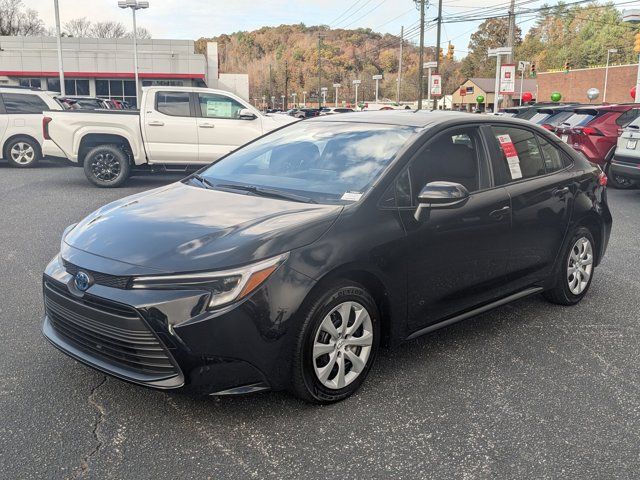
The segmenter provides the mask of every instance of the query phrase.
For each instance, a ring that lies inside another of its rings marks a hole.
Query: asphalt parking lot
[[[637,478],[640,470],[640,282],[637,271],[640,248],[640,191],[608,191],[615,224],[606,260],[597,271],[590,293],[579,306],[566,308],[550,305],[540,297],[526,299],[413,341],[393,351],[383,350],[363,389],[342,403],[326,407],[309,406],[284,393],[264,393],[246,397],[196,398],[144,389],[107,377],[66,357],[48,344],[40,332],[42,310],[41,273],[49,259],[57,253],[62,230],[96,208],[116,198],[175,181],[179,176],[134,177],[125,188],[110,191],[89,186],[81,170],[45,162],[40,168],[17,171],[0,162],[0,431],[0,479],[52,478],[214,478],[354,478]]]

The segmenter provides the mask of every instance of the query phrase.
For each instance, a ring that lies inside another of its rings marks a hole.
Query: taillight
[[[49,127],[48,129],[49,124],[52,120],[51,116],[50,118],[45,116],[42,120],[42,124],[43,136],[45,140],[51,140],[51,138],[49,134]]]
[[[598,136],[604,136],[603,133],[596,128],[592,127],[578,127],[574,129],[574,133],[580,134]]]
[[[603,187],[607,186],[608,180],[607,175],[603,172],[602,171],[599,175],[598,180],[598,184]]]

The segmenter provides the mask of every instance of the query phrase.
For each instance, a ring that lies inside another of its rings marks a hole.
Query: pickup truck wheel
[[[84,169],[86,177],[90,182],[99,187],[115,188],[120,186],[126,181],[130,174],[130,166],[129,161],[126,155],[121,149],[114,145],[100,145],[90,150],[85,157],[84,162]]]
[[[5,157],[11,166],[21,168],[28,168],[33,166],[41,159],[40,148],[37,142],[30,138],[26,137],[17,137],[6,144],[4,154]]]

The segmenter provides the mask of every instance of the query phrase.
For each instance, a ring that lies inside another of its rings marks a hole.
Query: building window
[[[21,78],[19,81],[19,85],[23,87],[40,88],[41,88],[41,82],[40,78]]]
[[[134,108],[137,107],[136,100],[136,94],[135,81],[131,80],[96,80],[96,95],[101,98],[112,99],[114,100],[125,101]]]
[[[65,94],[68,96],[89,96],[89,80],[83,79],[65,79]],[[47,81],[47,89],[51,91],[61,92],[60,86],[60,82],[58,78],[48,78]]]

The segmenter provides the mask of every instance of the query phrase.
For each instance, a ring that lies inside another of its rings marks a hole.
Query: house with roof
[[[477,108],[483,111],[495,111],[495,78],[484,78],[477,77],[473,78],[469,78],[458,87],[452,94],[452,110],[462,110],[473,111]],[[524,79],[522,86],[522,92],[531,92],[535,101],[537,94],[537,83],[536,79]],[[521,79],[517,78],[515,82],[515,89],[516,93],[512,96],[514,106],[522,103],[520,97],[521,83]],[[478,95],[484,97],[483,103],[479,104],[477,100]],[[502,109],[503,105],[501,101],[499,107]]]

